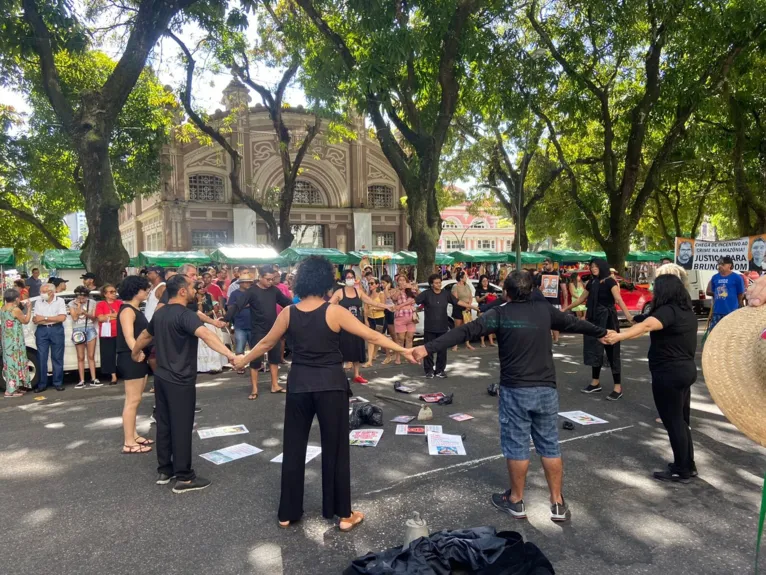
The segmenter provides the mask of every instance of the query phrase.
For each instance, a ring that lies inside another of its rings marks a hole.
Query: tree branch
[[[415,147],[419,146],[422,139],[421,136],[408,126],[404,121],[397,113],[388,97],[385,97],[383,104],[387,114],[401,134],[409,143]]]
[[[31,42],[39,58],[42,76],[43,88],[56,114],[61,121],[66,131],[71,134],[73,130],[74,111],[64,94],[60,84],[59,76],[55,64],[53,52],[53,41],[46,25],[38,10],[36,0],[23,0],[24,18],[31,27],[33,34]]]
[[[314,6],[311,0],[295,0],[320,31],[333,45],[338,51],[347,69],[350,71],[356,66],[356,61],[342,37],[331,29]]]
[[[674,243],[673,239],[668,232],[667,228],[662,211],[663,211],[658,191],[652,195],[656,205],[657,215],[657,219],[659,224],[660,230],[667,245],[669,249],[673,247]]]
[[[50,231],[47,225],[40,220],[32,213],[14,206],[4,198],[0,198],[0,209],[9,213],[17,218],[34,226],[48,241],[55,249],[69,249],[59,241]]]

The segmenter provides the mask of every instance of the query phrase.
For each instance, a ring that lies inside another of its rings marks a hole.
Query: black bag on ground
[[[363,423],[361,415],[359,411],[359,404],[353,404],[349,416],[349,429],[351,430],[358,429]]]
[[[435,532],[428,537],[422,537],[410,543],[408,547],[395,547],[379,553],[370,553],[354,560],[342,575],[449,575],[455,572],[483,575],[554,575],[554,568],[538,547],[531,543],[525,542],[519,533],[510,531],[497,533],[494,527],[485,526],[471,529]]]

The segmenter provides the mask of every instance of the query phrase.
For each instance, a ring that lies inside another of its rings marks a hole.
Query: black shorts
[[[139,363],[132,361],[130,352],[122,352],[117,354],[117,375],[124,380],[132,380],[144,378],[149,372],[149,368],[146,361]]]
[[[385,317],[380,318],[376,318],[368,317],[368,324],[371,329],[382,332],[385,325]],[[380,327],[380,330],[376,329]]]
[[[279,365],[281,360],[281,340],[267,354],[269,364]],[[250,334],[249,342],[250,349],[252,349],[256,346],[258,342],[266,336],[268,332],[258,331],[252,330]],[[262,356],[250,363],[250,367],[257,370],[261,368],[263,361],[262,362]]]

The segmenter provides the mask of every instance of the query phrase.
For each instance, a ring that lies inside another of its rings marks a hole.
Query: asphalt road
[[[530,518],[521,522],[495,510],[489,503],[489,494],[507,488],[507,473],[499,449],[496,400],[485,393],[487,384],[496,380],[498,364],[494,349],[450,353],[448,380],[424,380],[418,365],[367,370],[371,385],[353,387],[357,394],[374,401],[374,393],[391,393],[393,381],[400,380],[430,391],[455,392],[455,405],[435,407],[435,424],[443,425],[445,432],[466,433],[467,457],[428,456],[424,438],[395,436],[394,415],[415,414],[417,409],[380,402],[387,424],[378,448],[352,448],[352,485],[355,507],[367,513],[365,524],[351,534],[341,534],[321,517],[321,459],[308,463],[304,522],[286,531],[276,527],[280,466],[268,461],[281,452],[283,395],[270,395],[264,379],[259,400],[247,402],[248,380],[233,373],[200,377],[198,387],[198,427],[243,423],[250,434],[202,440],[194,436],[195,471],[213,480],[213,486],[202,492],[174,496],[168,487],[155,486],[155,455],[120,455],[122,389],[72,390],[61,393],[49,390],[41,402],[32,396],[0,402],[0,527],[4,536],[0,572],[14,575],[47,573],[68,574],[338,574],[357,556],[401,544],[405,520],[418,509],[433,530],[489,525],[518,531],[541,548],[562,575],[678,573],[731,574],[752,573],[757,520],[766,453],[729,424],[709,398],[702,376],[693,391],[692,415],[699,478],[687,486],[656,483],[649,475],[671,458],[666,432],[655,420],[646,360],[647,340],[623,344],[625,398],[617,403],[578,393],[588,382],[590,369],[581,365],[580,337],[565,337],[566,347],[556,349],[561,411],[581,409],[609,422],[561,432],[565,462],[565,493],[573,514],[570,524],[553,524],[548,517],[547,491],[539,460],[533,459],[525,498]],[[264,452],[216,467],[198,454],[246,441]],[[140,431],[148,432],[152,398],[147,394],[139,414]],[[447,414],[468,412],[476,419],[456,424]],[[316,424],[311,443],[319,444]],[[602,381],[610,391],[610,374]]]

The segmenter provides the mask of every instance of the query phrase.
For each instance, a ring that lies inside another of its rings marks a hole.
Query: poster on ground
[[[412,435],[423,436],[429,433],[442,433],[442,425],[429,425],[425,426],[421,425],[397,425],[395,435]]]
[[[224,426],[214,428],[198,429],[197,431],[200,439],[205,439],[233,435],[250,433],[244,424],[238,424],[240,425]]]
[[[349,437],[351,446],[372,447],[376,447],[384,431],[380,429],[361,429],[351,431]]]
[[[229,462],[259,453],[263,450],[246,443],[242,443],[206,453],[200,454],[201,457],[217,465]]]
[[[407,415],[400,415],[402,416],[397,416],[391,420],[391,422],[402,423],[408,423],[414,419],[415,419],[415,416]]]
[[[306,464],[316,457],[321,454],[321,447],[317,446],[313,446],[309,445],[306,452],[305,462]],[[273,458],[270,462],[277,463],[283,463],[283,453],[280,453],[279,455]]]
[[[467,455],[460,435],[453,435],[438,433],[428,433],[428,439],[429,455]]]
[[[762,275],[766,270],[766,235],[744,237],[725,241],[705,241],[679,237],[675,238],[675,260],[677,264],[688,270],[703,270],[716,271],[718,259],[724,256],[732,257],[734,271],[741,272],[755,272]]]
[[[468,414],[464,413],[456,413],[449,416],[449,417],[454,420],[460,422],[469,420],[474,419],[474,417]]]
[[[583,425],[603,424],[608,423],[607,421],[582,411],[570,411],[568,412],[559,412],[559,415],[576,423]]]

